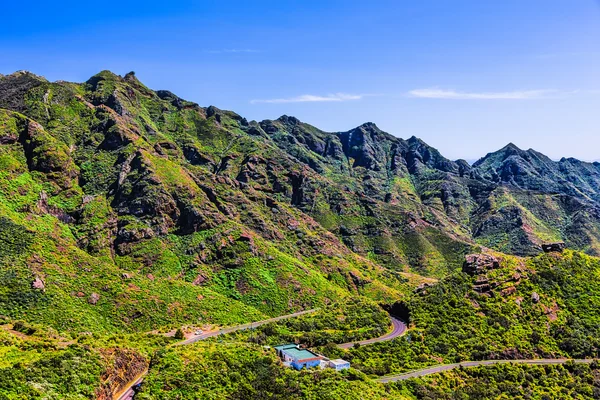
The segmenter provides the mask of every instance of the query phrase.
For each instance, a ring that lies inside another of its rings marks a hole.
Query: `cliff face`
[[[100,351],[102,358],[107,367],[101,377],[102,386],[96,390],[96,400],[112,400],[117,395],[121,394],[128,384],[144,374],[148,369],[149,363],[143,356],[132,350],[114,348],[109,349],[103,349]]]
[[[370,122],[347,132],[327,133],[285,115],[276,121],[262,121],[259,126],[284,151],[323,176],[328,177],[338,187],[374,200],[370,207],[380,218],[385,229],[367,231],[357,227],[350,231],[342,221],[328,228],[339,234],[347,245],[359,252],[372,251],[385,263],[407,263],[425,274],[432,252],[427,257],[422,243],[443,258],[447,252],[442,241],[427,233],[434,229],[447,239],[465,243],[477,244],[520,255],[536,254],[544,241],[565,241],[571,246],[596,254],[600,251],[595,241],[598,230],[599,165],[566,158],[556,162],[533,150],[523,151],[512,144],[479,160],[472,166],[463,160],[453,161],[446,159],[435,149],[415,137],[403,140],[381,131]],[[380,238],[390,236],[402,243],[411,243],[411,237],[416,239],[405,250],[388,242],[383,246],[368,242],[374,237]],[[329,209],[337,208],[336,221],[344,220],[340,196],[336,195]],[[360,241],[366,247],[357,247],[354,241],[345,234],[349,231],[363,234]],[[394,212],[403,213],[402,222],[391,216]],[[360,215],[368,215],[368,211],[361,209]]]

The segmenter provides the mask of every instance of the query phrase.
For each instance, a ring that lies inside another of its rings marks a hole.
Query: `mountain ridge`
[[[460,359],[483,359],[569,356],[592,357],[598,354],[595,296],[599,260],[583,253],[600,254],[599,166],[570,159],[555,162],[533,150],[524,151],[510,145],[486,156],[473,167],[463,160],[451,161],[419,138],[398,139],[370,122],[342,132],[326,132],[288,115],[258,122],[213,106],[203,107],[166,90],[151,91],[130,72],[123,77],[104,70],[82,83],[51,82],[25,71],[0,78],[0,318],[3,359],[0,389],[12,395],[109,398],[142,370],[151,369],[141,394],[206,392],[208,381],[221,396],[243,387],[245,398],[257,398],[253,381],[296,399],[298,383],[316,390],[313,374],[284,370],[273,353],[261,346],[296,341],[318,345],[327,357],[349,359],[354,369],[347,375],[325,370],[318,390],[330,389],[339,397],[371,388],[387,399],[391,392],[363,374],[382,375]],[[184,349],[162,334],[213,330],[317,308],[315,314],[282,324],[265,325],[221,342],[209,342]],[[390,327],[386,310],[394,310],[413,325],[405,338],[345,351],[330,345],[378,336]],[[563,241],[572,249],[540,256],[543,243]],[[185,375],[199,378],[192,390]]]
[[[442,276],[461,267],[463,255],[484,247],[524,256],[538,253],[542,242],[561,241],[592,254],[600,254],[600,211],[595,199],[600,190],[600,173],[588,164],[569,161],[557,164],[535,151],[524,151],[510,145],[481,159],[476,165],[448,160],[437,150],[415,136],[403,139],[384,132],[371,121],[344,132],[326,132],[286,114],[275,120],[249,121],[233,112],[189,102],[168,91],[148,89],[132,72],[122,77],[109,71],[102,71],[81,84],[61,81],[50,82],[32,73],[20,72],[0,78],[0,98],[2,137],[8,194],[11,180],[30,179],[26,212],[6,198],[4,216],[20,224],[24,215],[54,215],[62,228],[74,235],[73,245],[91,256],[135,270],[151,270],[168,263],[166,255],[177,261],[185,284],[196,282],[268,313],[297,310],[296,297],[289,291],[280,304],[267,306],[252,297],[263,284],[275,289],[276,285],[268,279],[252,288],[254,271],[239,255],[252,253],[261,263],[285,255],[293,263],[306,263],[307,256],[316,272],[314,284],[325,290],[324,281],[338,275],[339,290],[368,293],[377,299],[395,292],[385,285],[385,279],[402,279],[395,273],[416,273],[427,276]],[[217,232],[224,244],[203,240],[201,247],[184,248],[208,231]],[[331,249],[326,257],[318,260],[318,249],[327,244]],[[149,273],[173,278],[176,268]],[[546,186],[545,171],[554,173],[553,186]],[[281,262],[272,264],[269,274],[280,274]],[[305,295],[302,307],[314,307]]]
[[[65,92],[71,91],[76,102],[89,102],[86,107],[99,107],[99,115],[108,116],[108,127],[101,146],[111,151],[144,138],[165,135],[158,126],[174,113],[163,106],[160,110],[157,102],[165,102],[178,113],[188,114],[195,129],[205,129],[214,123],[215,129],[230,132],[212,137],[225,153],[239,141],[264,141],[266,146],[281,151],[277,157],[292,157],[283,164],[298,163],[309,167],[323,179],[347,183],[330,194],[339,200],[349,196],[360,202],[356,195],[374,199],[381,208],[388,202],[404,212],[415,213],[420,227],[437,236],[430,228],[443,231],[446,236],[459,238],[463,242],[499,248],[493,243],[498,239],[471,237],[471,232],[483,233],[488,205],[483,200],[506,184],[511,191],[525,190],[549,195],[566,194],[581,203],[578,209],[590,208],[587,213],[592,214],[600,192],[600,174],[593,164],[568,159],[555,162],[534,150],[523,151],[512,143],[483,157],[472,165],[460,160],[450,161],[437,150],[415,136],[403,139],[382,131],[371,121],[344,132],[326,132],[286,114],[275,120],[249,121],[234,112],[221,110],[213,106],[203,107],[185,100],[166,90],[153,91],[142,84],[132,72],[121,77],[109,71],[102,71],[91,78],[83,85],[61,81],[52,83],[34,74],[21,71],[1,78],[5,89],[0,90],[0,106],[19,112],[26,110],[25,98],[42,85],[49,86],[45,93],[38,94],[39,109],[33,118],[50,119],[47,98],[52,88]],[[232,154],[221,154],[213,150],[200,151],[191,138],[179,136],[175,141],[157,141],[152,151],[164,156],[177,155],[193,165],[211,169],[211,173],[221,174],[233,163],[251,164],[252,172],[243,167],[231,178],[244,182],[258,178],[256,167],[267,160],[253,157],[240,159]],[[494,218],[512,218],[510,225],[518,239],[509,238],[509,244],[501,249],[531,255],[543,240],[551,239],[570,240],[564,233],[576,230],[564,225],[571,220],[565,217],[559,228],[539,219],[544,215],[522,215],[522,205],[501,216],[493,209]],[[335,217],[328,210],[314,211],[320,192],[310,193],[295,187],[293,182],[306,182],[306,172],[286,177],[291,187],[294,205],[305,211],[312,202],[312,215],[323,221]],[[383,255],[386,263],[395,260],[412,265],[421,264],[391,242],[391,248],[379,249],[362,236],[359,247],[353,238],[340,235],[347,245],[363,254],[373,250]],[[339,222],[328,228],[334,232],[349,231]],[[259,172],[264,183],[270,184],[268,171]],[[405,237],[407,232],[398,232],[399,225],[390,237]],[[335,219],[342,220],[343,211],[338,203]],[[583,238],[592,245],[586,250],[595,252],[593,240]],[[432,241],[425,236],[423,244],[428,248]],[[587,230],[596,230],[596,220]],[[545,233],[536,234],[537,225]],[[368,212],[362,204],[359,213]],[[331,190],[331,182],[324,186]],[[175,126],[166,129],[181,129]]]
[[[145,87],[137,77],[134,71],[130,71],[122,77],[110,70],[103,70],[85,82],[91,84],[104,74],[112,75],[138,84],[143,86],[147,89],[152,91],[162,98],[170,98],[176,102],[185,102],[191,105],[204,109],[222,110],[213,105],[205,106],[201,106],[197,103],[184,100],[168,90],[162,89],[153,90]],[[502,152],[508,149],[524,153],[528,153],[532,152],[543,156],[554,162],[561,162],[568,161],[589,164],[600,163],[600,160],[587,161],[578,159],[574,157],[562,157],[559,161],[552,160],[543,154],[532,148],[523,150],[510,141],[507,145],[495,151],[488,153],[484,156],[474,160],[472,164],[479,164],[491,155]],[[372,129],[390,138],[394,138],[409,142],[419,142],[429,147],[433,148],[421,139],[414,135],[406,139],[389,133],[382,130],[373,121],[367,121],[345,132],[350,132],[359,129]],[[6,74],[0,74],[0,78],[14,78],[24,76],[32,77],[41,82],[47,82],[59,84],[76,84],[76,82],[58,80],[51,82],[44,77],[36,74],[28,70],[19,70],[12,73]],[[315,127],[304,122],[293,116],[283,114],[275,120],[267,119],[259,121],[253,120],[249,122],[258,124],[275,121],[307,125],[315,129]],[[321,132],[340,134],[344,131],[335,131],[329,132],[323,131]],[[467,161],[466,159],[460,158],[452,162]],[[241,118],[238,114],[233,113]],[[231,111],[226,112],[232,113]]]

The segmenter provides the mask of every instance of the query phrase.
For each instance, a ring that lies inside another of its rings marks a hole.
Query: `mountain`
[[[497,152],[491,153],[474,163],[473,167],[481,172],[483,178],[496,182],[507,183],[522,189],[540,191],[548,193],[566,194],[583,199],[598,201],[600,184],[600,164],[583,162],[572,158],[564,158],[556,162],[544,155],[531,149],[523,151],[511,143]]]
[[[112,393],[122,384],[123,368],[131,360],[137,369],[127,371],[128,379],[146,368],[149,357],[169,339],[140,335],[188,325],[232,325],[314,308],[344,307],[358,299],[374,307],[410,304],[416,286],[459,273],[466,254],[499,251],[512,256],[537,256],[543,243],[564,241],[569,248],[600,256],[600,165],[566,158],[556,162],[533,150],[522,151],[512,144],[471,164],[463,160],[451,161],[417,137],[403,139],[382,131],[371,121],[346,132],[326,132],[290,116],[257,122],[213,106],[201,107],[170,92],[148,88],[131,72],[122,77],[105,70],[82,83],[52,82],[29,72],[22,71],[0,77],[0,318],[13,326],[2,334],[15,352],[45,345],[12,331],[38,332],[54,349],[52,365],[66,365],[84,356],[97,380],[104,373],[102,393]],[[477,319],[476,313],[469,309],[469,318]],[[74,342],[85,347],[68,348]]]
[[[262,137],[246,132],[261,129],[235,114],[211,107],[202,108],[164,91],[155,92],[142,85],[132,73],[122,77],[104,71],[82,84],[50,82],[24,71],[1,78],[0,117],[2,152],[2,211],[4,251],[14,265],[4,278],[9,289],[0,300],[0,313],[16,317],[35,314],[50,306],[55,312],[38,316],[46,323],[72,329],[99,329],[106,331],[153,329],[178,320],[199,320],[222,323],[322,305],[333,299],[361,293],[376,299],[391,299],[399,295],[385,283],[406,280],[352,251],[290,201],[307,188],[301,180],[320,182],[324,179]],[[89,319],[66,319],[60,318],[87,309]],[[171,299],[174,284],[180,297]],[[15,300],[27,311],[16,311]],[[43,290],[31,287],[39,279]],[[93,319],[105,319],[100,327]]]
[[[460,267],[464,255],[483,246],[518,255],[536,254],[542,242],[564,240],[571,247],[598,255],[600,170],[597,165],[566,158],[557,163],[532,150],[522,151],[512,144],[470,165],[462,160],[452,162],[418,138],[401,139],[382,131],[371,122],[346,132],[325,132],[289,116],[251,123],[235,113],[186,101],[165,90],[151,91],[131,73],[122,77],[105,70],[84,83],[52,82],[26,71],[0,78],[0,117],[3,176],[2,213],[4,232],[22,232],[22,243],[48,242],[42,249],[19,244],[6,252],[20,257],[25,287],[36,278],[49,281],[58,264],[75,274],[91,269],[89,282],[75,280],[60,290],[65,299],[56,311],[73,302],[71,292],[107,297],[118,296],[114,288],[102,296],[103,286],[93,277],[102,274],[127,288],[129,276],[148,294],[166,281],[184,285],[190,298],[209,295],[237,302],[242,312],[277,314],[313,306],[337,297],[359,292],[378,300],[398,296],[395,286],[404,272],[439,277]],[[119,314],[119,321],[154,327],[143,306],[99,311]],[[182,303],[182,316],[194,301],[188,300]],[[77,262],[58,262],[66,254]]]

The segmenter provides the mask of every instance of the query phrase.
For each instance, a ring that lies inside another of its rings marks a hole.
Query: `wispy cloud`
[[[213,54],[223,54],[248,53],[259,53],[260,51],[255,49],[243,48],[244,49],[233,48],[229,48],[227,49],[219,49],[205,50],[206,53]]]
[[[344,101],[359,100],[365,96],[360,94],[334,93],[336,94],[330,94],[325,96],[313,95],[308,94],[295,97],[286,98],[266,99],[257,99],[249,101],[253,104],[260,103],[270,103],[274,104],[281,103],[291,103],[314,102],[340,102]]]
[[[451,90],[447,90],[435,88],[427,88],[425,89],[416,89],[408,92],[408,96],[417,98],[440,99],[463,100],[516,100],[539,99],[556,97],[559,93],[555,90],[530,90],[520,91],[498,92],[462,92]]]

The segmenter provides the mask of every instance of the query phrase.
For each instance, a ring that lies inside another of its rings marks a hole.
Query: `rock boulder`
[[[45,285],[43,281],[38,277],[36,277],[34,281],[32,283],[32,288],[34,289],[43,290],[45,289]]]
[[[466,256],[463,264],[462,271],[472,276],[482,274],[489,270],[496,269],[500,267],[500,261],[495,257],[490,255],[484,254],[471,254]]]
[[[557,252],[561,253],[565,250],[566,246],[564,242],[554,242],[556,243],[552,243],[542,244],[542,248],[545,253],[553,252]]]
[[[100,295],[97,294],[97,293],[93,293],[89,296],[88,301],[88,303],[92,305],[95,305],[98,301],[100,299]]]

